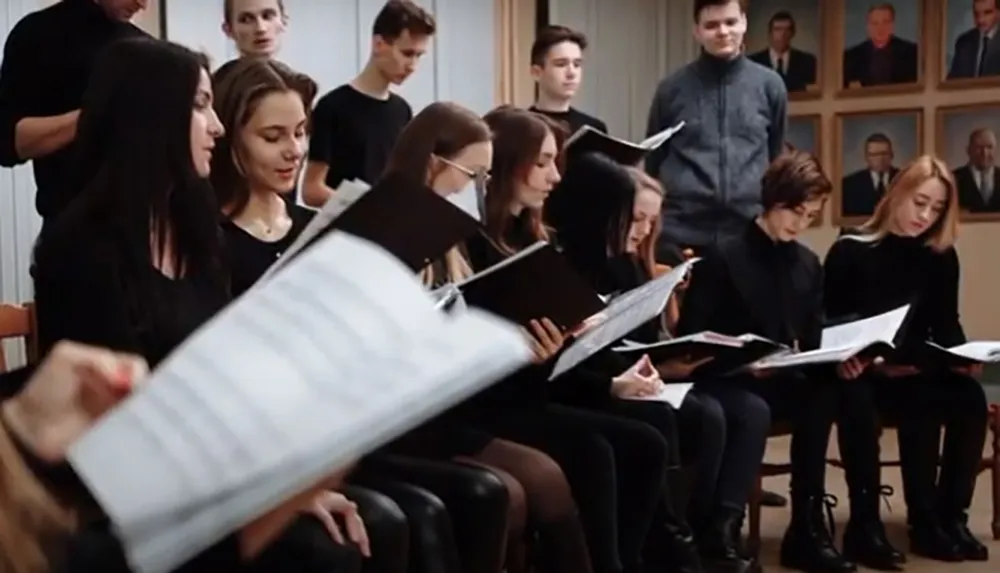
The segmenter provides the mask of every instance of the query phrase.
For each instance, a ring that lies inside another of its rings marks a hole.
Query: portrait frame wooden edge
[[[917,0],[918,4],[917,75],[917,81],[912,83],[850,88],[843,88],[844,71],[843,66],[843,53],[845,49],[844,30],[845,0],[839,0],[832,3],[831,10],[837,10],[835,18],[830,18],[831,22],[839,22],[840,26],[832,40],[834,52],[839,55],[839,60],[835,61],[836,71],[835,77],[836,81],[834,97],[838,99],[854,99],[892,95],[900,95],[923,92],[927,86],[927,76],[926,47],[929,43],[930,37],[928,31],[927,12],[928,0]]]
[[[828,18],[827,13],[829,0],[814,0],[818,7],[817,26],[819,30],[818,47],[818,52],[815,56],[817,60],[817,81],[814,88],[796,92],[786,92],[790,102],[813,101],[822,99],[825,92],[825,81],[826,77],[824,63],[828,49],[827,32],[824,26]],[[743,52],[748,60],[750,53],[746,46],[745,39],[743,45]],[[749,23],[749,7],[747,14]]]
[[[939,158],[944,159],[944,151],[947,144],[944,140],[944,131],[946,116],[951,113],[959,113],[970,112],[982,109],[988,109],[1000,111],[1000,101],[993,102],[983,102],[959,104],[940,106],[935,109],[935,138],[934,145],[935,153]],[[1000,212],[990,213],[974,213],[959,209],[959,216],[961,223],[968,223],[995,222],[1000,221]],[[952,172],[960,166],[948,165]]]
[[[814,137],[812,154],[819,160],[821,166],[825,167],[823,159],[825,155],[824,139],[822,135],[823,129],[823,113],[790,113],[788,116],[788,124],[794,120],[803,121],[801,120],[810,121],[814,124]],[[817,228],[822,227],[825,222],[827,212],[830,208],[828,205],[811,224],[809,228]],[[825,172],[829,175],[829,169],[824,169]]]
[[[916,123],[917,137],[917,157],[927,152],[924,139],[925,125],[925,107],[906,107],[904,108],[893,108],[847,111],[836,112],[833,116],[834,125],[832,141],[833,149],[833,164],[831,172],[834,178],[833,183],[831,214],[831,225],[835,227],[856,226],[864,223],[868,217],[851,216],[845,217],[842,213],[842,201],[843,159],[842,155],[843,139],[843,122],[846,118],[877,115],[881,116],[890,115],[915,115],[917,119]]]
[[[938,12],[935,16],[939,22],[937,32],[938,40],[938,61],[939,67],[936,88],[942,91],[954,91],[969,90],[996,87],[1000,87],[1000,74],[985,77],[953,79],[949,80],[947,74],[949,63],[946,56],[948,47],[947,28],[948,24],[947,17],[948,0],[941,0],[936,4]]]

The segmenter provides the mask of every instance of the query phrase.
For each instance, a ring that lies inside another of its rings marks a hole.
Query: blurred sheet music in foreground
[[[152,375],[148,383],[74,445],[68,459],[110,517],[134,570],[143,573],[165,573],[300,490],[529,362],[532,353],[518,327],[477,309],[443,314],[419,280],[404,264],[373,244],[338,230],[321,239],[263,284],[248,293],[185,341]]]

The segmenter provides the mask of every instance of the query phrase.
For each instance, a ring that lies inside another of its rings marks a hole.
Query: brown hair
[[[538,31],[531,47],[530,56],[530,63],[544,68],[549,51],[555,46],[565,42],[575,43],[583,51],[587,49],[588,41],[584,33],[562,25],[549,25]]]
[[[638,245],[637,254],[640,262],[648,274],[653,278],[656,268],[656,253],[657,241],[662,229],[662,219],[658,217],[654,220],[650,234]],[[641,169],[629,166],[625,168],[635,183],[636,187],[636,195],[644,191],[651,191],[664,198],[666,193],[660,182],[647,174]]]
[[[224,0],[223,6],[224,12],[224,23],[230,26],[233,22],[233,12],[235,7],[234,5],[237,0]],[[284,0],[276,0],[279,11],[282,18],[287,18],[287,14],[285,9]]]
[[[372,35],[381,37],[385,42],[392,43],[406,31],[412,36],[419,37],[431,36],[435,34],[436,28],[435,18],[429,12],[410,0],[388,0],[377,15],[373,23]]]
[[[46,548],[48,541],[72,530],[75,522],[71,513],[64,509],[29,469],[4,425],[0,425],[0,573],[47,573],[50,569]]]
[[[507,255],[516,252],[504,239],[514,222],[510,207],[515,197],[518,185],[522,183],[536,162],[545,138],[554,132],[554,125],[538,114],[506,104],[491,111],[483,117],[493,133],[494,152],[489,185],[485,200],[484,224],[488,235]],[[526,222],[530,233],[538,240],[547,240],[549,235],[544,225],[541,209],[524,209],[519,217]]]
[[[945,187],[946,193],[945,211],[925,233],[926,239],[925,244],[937,252],[944,252],[955,244],[958,233],[959,207],[957,187],[951,172],[945,162],[938,158],[930,155],[924,155],[915,159],[897,173],[890,183],[885,194],[876,207],[873,216],[859,228],[862,233],[877,241],[890,233],[892,223],[892,215],[902,202],[908,199],[922,185],[929,180],[936,179]]]
[[[457,103],[449,102],[434,102],[423,109],[406,125],[395,144],[386,165],[385,174],[398,174],[423,182],[429,181],[433,175],[430,171],[433,157],[452,159],[470,145],[490,141],[490,128],[478,115]],[[445,254],[445,264],[448,274],[448,280],[460,280],[471,274],[471,268],[457,247]],[[420,274],[426,284],[434,283],[433,268],[429,265]]]
[[[745,14],[747,7],[747,0],[694,0],[693,11],[693,17],[696,24],[700,22],[700,18],[703,10],[712,7],[725,7],[732,3],[736,3],[740,6],[741,13]]]
[[[217,149],[213,156],[210,177],[218,202],[229,217],[236,217],[245,209],[250,199],[250,189],[243,165],[243,150],[240,144],[240,131],[249,122],[260,103],[267,96],[275,93],[294,92],[301,96],[308,119],[312,104],[318,90],[317,84],[309,76],[294,71],[280,62],[253,58],[243,58],[234,62],[233,66],[215,86],[215,110],[225,130],[225,135],[216,141]]]
[[[761,205],[765,211],[776,209],[794,209],[807,202],[826,197],[832,192],[832,184],[825,174],[819,161],[814,155],[805,151],[794,150],[782,152],[769,166],[761,180]]]

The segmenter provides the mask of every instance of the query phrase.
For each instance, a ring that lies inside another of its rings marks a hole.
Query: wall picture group
[[[830,97],[837,99],[923,92],[928,85],[944,91],[1000,86],[1000,0],[749,0],[746,50],[748,57],[780,74],[793,101]],[[836,113],[827,126],[821,113],[790,116],[786,144],[822,156],[821,143],[831,141],[833,161],[829,169],[835,188],[831,211],[834,225],[855,225],[868,219],[898,168],[924,152],[936,152],[954,171],[964,220],[1000,220],[1000,172],[995,157],[1000,121],[1000,102],[939,108],[885,109],[872,97],[873,109]],[[935,150],[923,150],[925,121],[934,121]],[[924,65],[936,57],[940,65]]]

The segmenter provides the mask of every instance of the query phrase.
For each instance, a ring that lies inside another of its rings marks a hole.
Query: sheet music
[[[479,191],[474,184],[468,186],[459,192],[447,196],[447,200],[464,211],[467,214],[472,217],[477,221],[481,221],[481,204]]]
[[[892,346],[894,338],[901,327],[910,310],[910,304],[891,311],[864,319],[826,328],[823,331],[820,349],[810,351],[784,354],[767,357],[752,366],[759,369],[784,368],[814,364],[837,363],[845,361],[871,346],[880,343]]]
[[[626,146],[647,150],[652,150],[656,149],[671,138],[685,126],[685,122],[682,121],[677,124],[667,128],[637,143],[612,136],[589,125],[585,125],[580,128],[569,137],[563,145],[564,149],[567,148],[582,137],[589,131],[593,132],[606,139],[612,140]]]
[[[971,341],[963,344],[951,347],[944,347],[933,342],[926,342],[929,346],[954,355],[971,360],[984,363],[989,363],[1000,362],[1000,341]]]
[[[658,133],[651,136],[641,141],[638,145],[644,149],[653,150],[658,148],[671,138],[682,129],[683,129],[686,123],[682,120],[677,124],[667,128]]]
[[[627,399],[642,401],[658,401],[668,403],[675,409],[679,409],[686,396],[695,385],[692,383],[680,383],[670,382],[662,385],[659,393],[650,396],[632,397]]]
[[[295,240],[285,251],[279,259],[273,263],[255,284],[255,286],[262,284],[287,263],[295,253],[299,252],[316,236],[331,224],[338,217],[359,199],[370,190],[371,186],[364,182],[356,179],[348,181],[343,181],[338,187],[335,192],[317,212]]]
[[[147,385],[106,417],[71,448],[69,460],[118,530],[134,569],[143,573],[164,573],[300,489],[530,361],[531,353],[518,327],[475,309],[455,315],[441,313],[416,276],[399,261],[375,245],[346,233],[334,232],[323,238],[260,288],[252,290],[182,344],[152,375]]]
[[[613,299],[602,313],[606,317],[603,322],[582,335],[561,354],[554,367],[550,379],[554,379],[575,367],[597,352],[625,336],[647,321],[663,313],[667,303],[675,288],[685,280],[692,265],[696,263],[698,259],[692,259],[678,266],[669,272]]]

